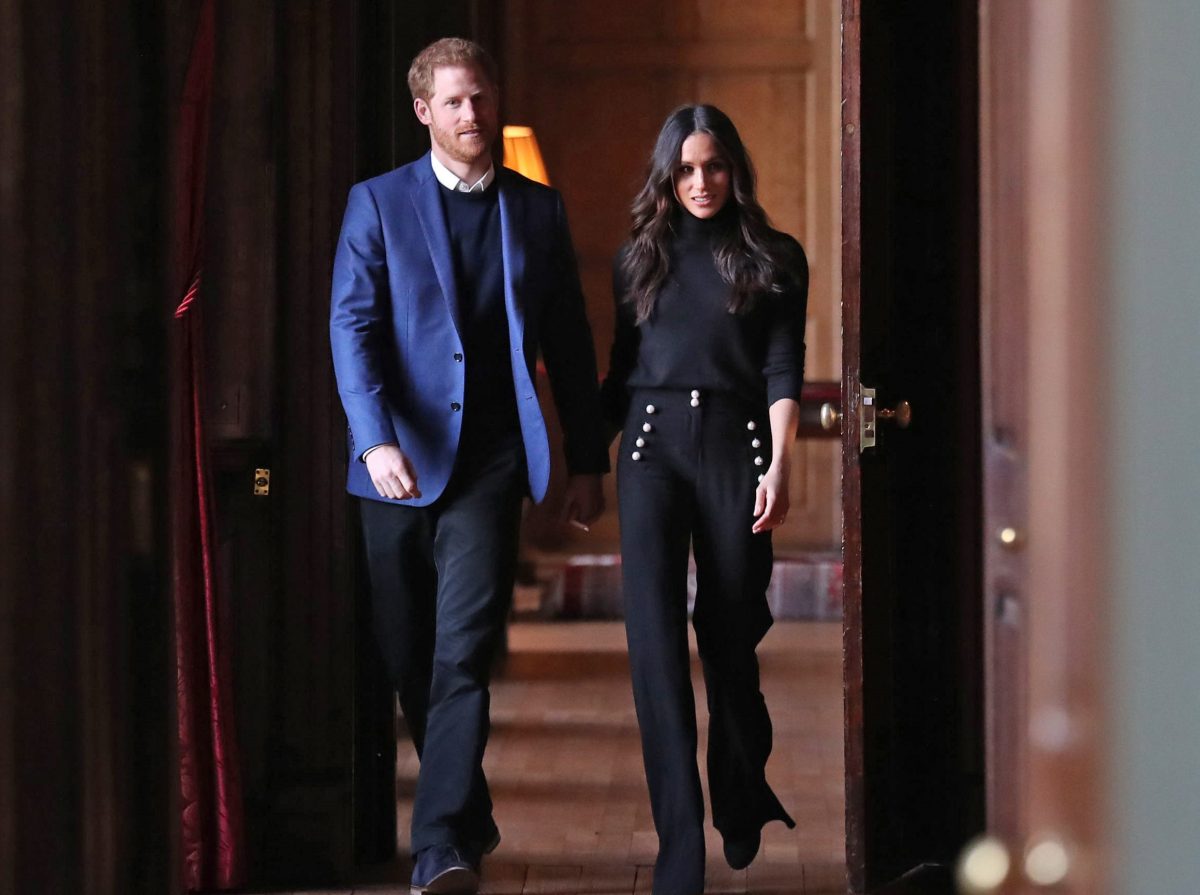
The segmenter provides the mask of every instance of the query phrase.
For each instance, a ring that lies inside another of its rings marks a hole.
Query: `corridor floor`
[[[508,662],[492,689],[493,730],[485,761],[503,842],[485,861],[481,892],[496,895],[625,895],[650,892],[656,844],[642,769],[622,628],[619,622],[520,623],[510,627]],[[839,623],[777,622],[759,648],[763,686],[776,733],[767,776],[798,825],[793,831],[776,822],[765,828],[760,857],[746,870],[734,872],[723,861],[719,835],[708,827],[707,893],[844,894],[842,711]],[[405,851],[417,763],[408,743],[400,743],[398,769],[399,842]],[[321,895],[405,895],[408,885],[377,882]],[[693,645],[693,674],[703,744],[706,734],[703,683]],[[376,879],[407,880],[408,864],[402,860]]]

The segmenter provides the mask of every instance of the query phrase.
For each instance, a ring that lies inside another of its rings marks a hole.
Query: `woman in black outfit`
[[[762,826],[773,819],[795,826],[764,777],[773,731],[760,686],[755,648],[772,623],[765,594],[772,570],[771,530],[783,522],[789,509],[789,446],[796,436],[803,369],[808,270],[802,247],[792,238],[772,229],[756,199],[754,170],[733,123],[715,106],[683,106],[668,117],[657,139],[645,184],[632,205],[632,233],[613,264],[618,326],[603,394],[610,425],[623,431],[617,468],[626,628],[645,767],[659,843],[653,890],[656,895],[699,895],[703,890],[705,856],[702,791],[696,763],[697,732],[688,652],[686,590],[689,544],[695,551],[697,582],[693,619],[705,680],[709,713],[708,776],[714,825],[723,837],[725,858],[735,870],[747,866],[758,852]]]

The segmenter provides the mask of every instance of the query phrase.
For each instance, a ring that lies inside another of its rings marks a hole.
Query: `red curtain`
[[[203,254],[204,197],[209,118],[213,78],[215,13],[213,0],[202,0],[181,103],[175,172],[174,249],[175,317],[172,448],[172,571],[176,629],[179,768],[181,786],[183,882],[189,890],[230,889],[244,883],[245,843],[240,773],[233,708],[228,613],[217,586],[213,506],[204,423],[203,324],[199,299]]]

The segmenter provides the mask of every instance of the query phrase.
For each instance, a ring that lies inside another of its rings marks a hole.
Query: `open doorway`
[[[611,338],[610,258],[625,234],[627,206],[658,125],[676,103],[703,98],[729,110],[760,167],[760,198],[778,226],[803,241],[811,263],[807,380],[839,384],[843,439],[807,439],[796,445],[791,522],[775,538],[780,561],[830,554],[825,591],[797,585],[807,567],[776,569],[778,623],[769,636],[823,630],[821,645],[765,645],[766,666],[778,666],[783,696],[767,695],[781,733],[789,711],[808,705],[787,664],[797,656],[847,657],[863,690],[846,715],[846,755],[854,741],[893,759],[891,776],[874,776],[860,747],[844,770],[821,766],[828,814],[794,835],[769,830],[764,857],[804,868],[803,849],[842,874],[849,831],[861,846],[850,858],[865,867],[882,835],[899,832],[908,847],[878,872],[901,872],[912,857],[947,861],[980,812],[960,809],[982,776],[971,692],[978,682],[978,509],[970,456],[978,441],[978,345],[958,337],[978,331],[974,207],[973,122],[974,59],[974,8],[945,0],[886,19],[884,2],[746,2],[577,4],[468,2],[406,6],[360,0],[357,19],[336,19],[331,53],[313,52],[327,19],[257,17],[232,33],[277,37],[280,65],[254,39],[231,45],[230,83],[251,87],[228,103],[261,127],[238,130],[270,146],[270,120],[261,116],[278,78],[287,88],[278,177],[256,178],[244,142],[224,141],[232,195],[259,197],[228,216],[229,235],[213,243],[240,258],[279,258],[248,273],[230,262],[218,343],[253,369],[224,371],[238,399],[221,404],[239,423],[228,439],[227,574],[239,604],[239,710],[246,720],[247,794],[265,879],[342,878],[397,853],[397,745],[391,693],[373,647],[351,502],[343,495],[344,427],[328,371],[327,266],[349,184],[413,160],[429,140],[412,115],[404,79],[408,59],[431,39],[451,32],[476,36],[502,56],[508,120],[537,128],[552,180],[567,199],[602,364]],[[575,614],[571,621],[517,623],[508,681],[532,663],[599,667],[623,689],[623,674],[603,647],[621,622],[580,619],[586,589],[610,574],[617,541],[614,512],[585,539],[563,535],[530,513],[522,610],[530,618]],[[901,398],[913,403],[913,426],[903,434],[882,433],[877,453],[862,468],[862,522],[853,599],[836,584],[842,545],[841,461],[860,457],[862,383],[876,388],[888,408]],[[861,121],[845,120],[842,36],[859,23],[864,44]],[[850,124],[860,125],[859,219],[840,218]],[[273,503],[243,497],[243,471],[262,465],[288,471]],[[931,817],[928,785],[941,786],[947,768],[956,782],[931,826],[912,823],[914,804]],[[545,644],[534,635],[610,625],[587,646]],[[847,367],[842,311],[859,308],[859,366]],[[784,621],[807,591],[809,615],[842,611],[848,620]],[[868,467],[902,474],[874,480],[885,500],[867,509]],[[805,748],[776,739],[774,761],[801,764]],[[850,678],[833,673],[821,698],[838,707]],[[851,227],[861,236],[853,283],[844,262]],[[259,252],[238,252],[242,225],[263,242]],[[277,327],[282,338],[241,352],[236,347]],[[784,801],[803,825],[803,797],[784,792]],[[308,297],[265,306],[257,294]],[[852,796],[843,819],[835,801],[844,788]],[[832,742],[842,735],[836,710],[829,712]],[[867,805],[883,812],[873,826],[862,823]],[[563,560],[571,556],[597,557],[582,567]],[[640,789],[640,766],[625,768]],[[518,847],[512,826],[503,851]],[[402,797],[410,767],[400,763]],[[957,737],[965,751],[942,748]]]
[[[785,526],[774,533],[776,561],[770,598],[776,623],[758,650],[775,731],[768,779],[799,826],[767,825],[759,859],[746,871],[731,871],[723,862],[720,838],[708,827],[709,882],[728,890],[770,882],[770,891],[801,891],[806,874],[811,884],[844,879],[844,780],[842,754],[839,450],[836,425],[823,430],[818,421],[822,402],[836,403],[840,376],[839,165],[840,22],[833,4],[772,2],[563,4],[530,0],[507,3],[502,47],[504,111],[507,122],[534,127],[552,184],[564,194],[603,374],[613,331],[611,259],[628,232],[628,210],[659,127],[669,111],[685,101],[714,103],[732,116],[758,168],[760,200],[776,226],[802,241],[810,264],[806,380],[816,386],[806,412],[805,437],[793,447],[792,510]],[[522,553],[525,576],[518,590],[507,665],[493,686],[493,733],[485,761],[503,839],[490,873],[609,874],[632,885],[652,867],[657,846],[643,774],[622,626],[616,498],[608,476],[608,511],[586,536],[560,527],[555,486],[544,506],[528,508]],[[404,743],[399,749],[399,839],[405,840],[417,763]],[[693,687],[702,707],[705,693],[697,666]]]
[[[872,891],[923,863],[943,876],[963,840],[977,829],[981,808],[979,599],[978,593],[978,288],[975,115],[976,77],[973,11],[942,3],[918,17],[889,15],[880,3],[617,4],[601,10],[533,1],[505,4],[505,16],[490,27],[503,69],[508,122],[531,125],[537,133],[552,183],[565,194],[602,368],[612,336],[611,258],[627,228],[627,208],[660,121],[676,104],[709,100],[731,112],[760,169],[760,198],[777,225],[804,242],[812,269],[806,378],[823,396],[809,406],[818,417],[825,395],[820,384],[839,382],[829,409],[841,413],[842,440],[807,438],[796,445],[790,525],[778,533],[774,608],[778,620],[760,652],[777,729],[772,765],[767,768],[802,827],[797,831],[767,828],[761,862],[752,869],[772,891]],[[526,517],[523,578],[506,674],[496,681],[496,733],[487,760],[504,837],[493,866],[526,878],[618,865],[633,872],[650,864],[654,851],[627,685],[618,598],[616,511],[585,536],[566,533],[555,522],[554,497]],[[915,423],[903,433],[881,432],[874,454],[862,450],[864,383],[876,388],[889,408],[901,399],[911,400]],[[405,843],[415,765],[407,744],[400,745],[398,841]],[[856,506],[857,528],[845,532],[854,579],[842,590],[843,504]],[[859,28],[861,65],[849,68],[842,57],[846,28]],[[855,369],[847,369],[842,334],[854,311]],[[843,282],[845,253],[855,250],[854,282]],[[854,121],[845,118],[847,96],[862,100]],[[853,471],[853,494],[842,494],[842,471]],[[857,151],[858,168],[846,169],[847,147]],[[759,884],[748,873],[721,885]],[[844,206],[848,176],[858,205]]]
[[[762,859],[741,878],[710,860],[711,875],[726,885],[770,886],[769,891],[881,891],[893,881],[945,890],[957,851],[983,825],[981,519],[979,419],[977,20],[973,9],[947,2],[902,15],[880,3],[767,3],[558,8],[533,0],[510,4],[504,48],[508,118],[537,130],[553,181],[566,197],[603,369],[611,328],[610,260],[627,227],[626,210],[659,123],[681,101],[713,102],[731,113],[758,164],[762,202],[780,228],[802,239],[811,264],[806,380],[815,386],[809,412],[819,418],[825,382],[840,380],[840,399],[827,402],[841,417],[843,440],[802,439],[795,448],[795,512],[788,527],[777,532],[772,608],[778,621],[759,650],[777,733],[769,774],[801,821],[799,830],[766,829]],[[557,695],[537,669],[566,668],[559,707],[543,706],[540,774],[546,798],[528,803],[530,840],[509,843],[514,857],[553,863],[557,855],[645,867],[654,854],[653,828],[636,798],[641,776],[637,752],[573,741],[571,719],[587,716],[588,695],[607,674],[622,678],[620,624],[593,620],[619,615],[615,511],[584,538],[553,527],[554,500],[528,518],[524,554],[531,572],[519,605],[530,619],[514,627],[511,675],[496,688],[501,707],[517,725],[533,691],[552,704]],[[556,797],[576,784],[588,753],[610,771],[566,840],[553,835],[576,800]],[[633,720],[629,712],[585,731],[605,730],[608,747]],[[619,689],[594,697],[612,712]],[[614,786],[632,800],[607,802]]]

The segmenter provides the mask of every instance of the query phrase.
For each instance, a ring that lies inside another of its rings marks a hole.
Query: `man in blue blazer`
[[[408,74],[416,115],[430,130],[431,152],[417,161],[352,187],[334,262],[330,329],[335,372],[350,431],[348,488],[360,501],[372,589],[376,634],[421,761],[412,819],[413,893],[474,892],[480,859],[500,840],[481,763],[488,734],[489,668],[511,602],[520,507],[526,493],[538,502],[546,494],[550,465],[549,444],[535,389],[535,361],[542,353],[562,425],[568,473],[566,516],[585,528],[604,509],[599,477],[609,469],[598,398],[594,351],[561,197],[555,191],[493,164],[491,150],[499,129],[495,64],[478,45],[445,38],[418,54]]]

